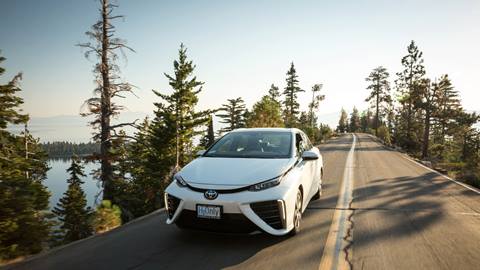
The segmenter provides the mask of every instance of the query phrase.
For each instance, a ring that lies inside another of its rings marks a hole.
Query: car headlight
[[[282,177],[281,175],[280,177],[279,177],[269,180],[263,182],[250,186],[249,191],[259,191],[263,190],[279,185],[281,181]]]
[[[181,187],[187,187],[188,185],[186,181],[179,175],[175,175],[174,178],[175,182]]]

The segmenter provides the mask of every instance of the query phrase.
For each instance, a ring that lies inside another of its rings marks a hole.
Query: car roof
[[[301,132],[302,131],[296,128],[239,128],[241,129],[236,129],[230,132],[237,132],[289,132],[293,133],[297,132]]]

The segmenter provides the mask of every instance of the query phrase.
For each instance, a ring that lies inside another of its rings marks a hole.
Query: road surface
[[[351,268],[358,269],[480,269],[480,194],[455,183],[407,159],[405,155],[385,148],[368,135],[357,133],[354,147],[353,135],[348,134],[335,139],[320,147],[325,160],[324,193],[320,200],[311,202],[304,215],[301,233],[294,237],[275,237],[264,234],[248,235],[231,235],[181,231],[174,226],[165,225],[165,214],[160,212],[108,233],[91,238],[11,266],[6,269],[68,269],[221,269],[319,269],[321,264],[323,268],[334,269]]]

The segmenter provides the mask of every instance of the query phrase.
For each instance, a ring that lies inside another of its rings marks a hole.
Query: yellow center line
[[[354,153],[356,141],[356,137],[353,133],[353,142],[347,157],[342,181],[336,208],[332,221],[320,264],[319,269],[324,270],[349,269],[350,267],[348,262],[345,258],[346,255],[344,250],[348,243],[345,239],[353,237],[347,234],[348,226],[348,218],[351,214],[352,210],[343,210],[345,209],[349,209],[352,198],[353,182]],[[348,256],[352,259],[352,254],[350,250]]]

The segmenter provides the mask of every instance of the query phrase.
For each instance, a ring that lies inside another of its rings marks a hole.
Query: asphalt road
[[[480,269],[480,194],[455,183],[407,159],[403,154],[386,149],[367,135],[357,134],[352,163],[347,165],[347,157],[353,142],[352,135],[344,135],[320,147],[325,160],[324,193],[320,200],[311,202],[304,216],[301,233],[294,237],[275,237],[264,234],[248,235],[230,235],[182,231],[173,226],[165,225],[165,213],[159,212],[105,234],[88,239],[11,266],[6,269],[65,269],[69,270],[82,269],[218,269],[222,268],[239,269],[319,269],[321,261],[327,259],[331,247],[326,242],[333,228],[332,218],[343,211],[348,211],[348,224],[341,224],[350,234],[349,242],[344,241],[339,261],[332,264],[331,269],[342,269],[341,264],[358,269]],[[347,209],[337,208],[340,192],[348,168],[352,185],[352,198]]]

